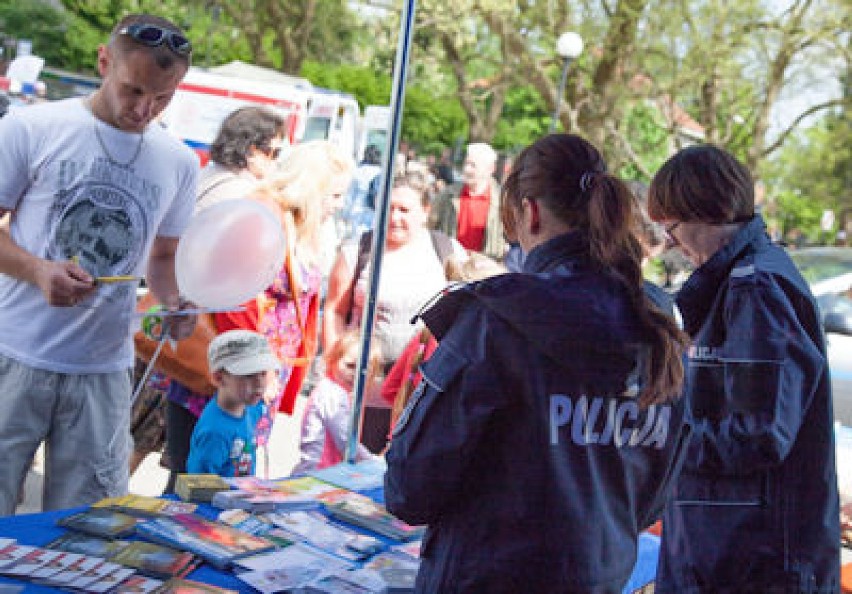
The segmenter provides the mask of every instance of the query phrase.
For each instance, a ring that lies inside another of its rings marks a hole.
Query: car
[[[829,364],[833,391],[834,418],[845,426],[852,427],[852,248],[844,247],[807,247],[809,248],[790,249],[788,253],[808,283],[819,305],[827,340]]]

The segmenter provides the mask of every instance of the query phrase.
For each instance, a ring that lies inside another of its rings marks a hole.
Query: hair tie
[[[590,189],[595,179],[596,175],[595,171],[587,171],[580,176],[579,185],[581,192],[585,193]]]

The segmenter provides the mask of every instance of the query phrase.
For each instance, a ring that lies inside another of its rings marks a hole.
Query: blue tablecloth
[[[56,525],[57,519],[81,511],[86,508],[74,508],[65,510],[0,518],[0,537],[7,537],[16,539],[21,544],[36,546],[43,546],[65,533],[65,529]],[[254,590],[239,580],[232,574],[220,571],[207,564],[203,564],[186,578],[242,592],[254,592]],[[24,592],[31,593],[46,592],[58,592],[62,590],[20,581],[0,576],[0,584],[7,583],[13,583],[25,585]],[[208,506],[200,506],[199,513],[209,518],[215,518],[215,511]]]
[[[86,508],[74,508],[65,510],[0,518],[0,537],[14,538],[21,544],[36,546],[43,546],[67,531],[55,524],[59,518],[78,512]],[[655,575],[659,548],[659,538],[649,534],[642,534],[639,541],[639,548],[636,566],[623,593],[628,594],[652,581]],[[239,580],[232,574],[218,570],[207,564],[203,564],[186,578],[246,593],[255,591]],[[20,581],[0,576],[0,584],[16,584],[24,586],[25,593],[58,592],[62,590]],[[215,518],[219,510],[202,504],[197,512],[207,518]],[[362,492],[378,501],[383,501],[383,494],[381,489]],[[387,542],[388,540],[378,535],[374,535]]]

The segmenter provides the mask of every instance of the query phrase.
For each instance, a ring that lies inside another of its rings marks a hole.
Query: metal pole
[[[362,318],[361,333],[362,339],[354,387],[353,402],[345,453],[345,462],[354,463],[360,438],[367,370],[375,315],[377,295],[388,220],[390,191],[393,175],[395,158],[398,148],[404,102],[406,82],[416,6],[415,0],[407,0],[401,16],[400,31],[394,69],[394,76],[391,103],[391,118],[387,149],[383,158],[382,177],[377,208],[370,265],[369,289],[366,298]]]
[[[564,94],[567,78],[568,69],[572,60],[570,57],[565,57],[561,74],[558,93],[556,99],[556,105],[553,114],[549,132],[552,133],[555,131],[557,123],[559,119],[561,101]]]

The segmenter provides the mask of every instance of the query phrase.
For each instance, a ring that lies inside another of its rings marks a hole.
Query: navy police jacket
[[[817,306],[806,284],[783,249],[770,243],[761,218],[757,215],[724,247],[694,272],[677,297],[686,330],[693,339],[688,370],[687,393],[693,431],[683,468],[663,520],[663,547],[656,589],[658,593],[728,592],[831,593],[839,591],[839,515],[834,456],[832,405],[824,342]]]
[[[591,268],[584,242],[577,233],[556,237],[529,253],[523,273],[501,275],[448,293],[422,317],[439,341],[439,347],[423,367],[423,378],[396,426],[387,458],[385,497],[387,509],[410,523],[428,525],[416,587],[417,592],[560,593],[582,592],[586,594],[620,592],[635,564],[638,533],[658,518],[684,442],[683,406],[678,402],[641,409],[635,399],[648,353],[646,339],[621,283]]]

